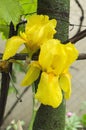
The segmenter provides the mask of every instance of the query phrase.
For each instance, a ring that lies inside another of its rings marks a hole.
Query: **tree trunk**
[[[70,0],[38,0],[38,8],[37,10],[38,14],[45,14],[49,16],[50,18],[54,18],[57,19],[57,34],[55,36],[56,38],[61,40],[62,42],[68,39],[69,22],[69,10]],[[53,107],[41,105],[37,113],[37,115],[34,123],[33,130],[64,130],[65,124],[65,100],[63,100],[62,104],[56,109],[51,108]]]

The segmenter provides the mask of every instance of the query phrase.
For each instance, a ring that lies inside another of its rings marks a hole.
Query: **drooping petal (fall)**
[[[69,73],[65,73],[61,75],[59,79],[59,84],[61,88],[64,92],[65,97],[66,99],[70,98],[71,92],[71,75]]]
[[[21,37],[17,36],[13,36],[13,37],[7,40],[6,46],[3,57],[3,60],[6,60],[15,55],[20,46],[25,42]]]
[[[40,68],[36,62],[32,62],[34,63],[31,63],[27,72],[23,80],[22,81],[21,85],[24,86],[28,86],[32,84],[39,76],[40,72]]]
[[[37,99],[43,104],[45,105],[49,105],[53,107],[54,108],[56,108],[61,104],[62,100],[62,93],[58,83],[58,77],[57,77],[52,74],[48,74],[44,72],[43,72],[41,76],[40,82],[39,82],[37,91],[35,97]]]

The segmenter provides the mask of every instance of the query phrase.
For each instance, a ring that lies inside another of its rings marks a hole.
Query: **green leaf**
[[[2,32],[2,36],[4,36],[4,38],[8,38],[9,32],[9,25],[11,21],[12,21],[14,25],[18,24],[21,16],[23,15],[26,16],[31,14],[32,13],[36,12],[37,8],[37,0],[13,0],[15,1],[11,0],[0,0],[0,32]],[[21,28],[24,29],[24,28],[25,27]]]
[[[86,114],[83,114],[81,120],[82,123],[85,128],[86,126]]]
[[[14,73],[15,71],[20,72],[26,72],[27,68],[27,65],[26,67],[22,61],[18,61],[18,59],[16,63],[15,61],[13,68],[14,66]]]
[[[2,32],[2,35],[7,39],[8,38],[9,30],[9,26],[4,24],[0,24],[0,32]]]
[[[11,79],[13,83],[16,83],[17,81],[16,77],[16,73],[14,69],[13,67],[12,72],[11,76],[13,76],[11,78],[13,79]]]
[[[0,0],[0,22],[2,19],[5,23],[10,24],[11,20],[15,26],[18,22],[20,17],[21,14],[22,16],[23,10],[18,0]]]
[[[10,86],[9,89],[8,94],[16,94],[16,89],[12,86]]]
[[[24,11],[24,14],[27,15],[31,14],[32,13],[36,12],[37,8],[37,0],[19,0]]]
[[[7,126],[6,130],[11,130],[12,126],[10,125],[8,126]]]

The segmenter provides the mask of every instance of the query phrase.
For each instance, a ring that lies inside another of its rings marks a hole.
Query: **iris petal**
[[[64,48],[67,55],[67,61],[65,67],[66,68],[70,67],[70,66],[78,57],[79,53],[77,49],[75,48],[74,44],[70,43],[69,43],[65,45],[64,44]]]
[[[43,72],[41,76],[41,77],[38,87],[37,92],[35,96],[35,98],[36,98],[42,103],[45,105],[49,105],[53,107],[54,108],[56,108],[61,104],[62,100],[62,93],[58,83],[58,77],[57,77],[52,74],[48,74],[44,72]]]
[[[7,40],[5,51],[3,56],[3,60],[6,60],[15,55],[20,46],[25,42],[21,37],[17,36],[13,36],[13,37]]]
[[[71,93],[71,77],[69,73],[65,73],[67,74],[63,74],[60,76],[59,83],[61,88],[64,92],[65,94],[65,98],[68,99],[70,97]]]
[[[41,49],[39,57],[39,63],[42,67],[42,69],[46,70],[50,67],[51,67],[53,59],[54,56],[56,52],[56,48],[52,42],[54,42],[54,40],[48,40],[48,41],[44,43],[41,47]]]
[[[59,74],[63,71],[65,63],[66,63],[67,57],[66,53],[63,46],[60,42],[59,40],[52,39],[50,40],[49,40],[42,45],[41,48],[40,54],[39,57],[39,63],[42,67],[44,71],[45,70],[48,72],[52,72],[53,70],[54,74],[58,75]]]
[[[30,17],[29,18],[29,19],[26,25],[25,32],[25,33],[27,36],[28,41],[29,45],[29,46],[31,49],[32,50],[36,50],[46,41],[53,38],[53,37],[56,32],[55,28],[57,23],[55,19],[49,20],[49,17],[46,15],[34,15]]]
[[[40,73],[40,69],[37,63],[36,62],[32,62],[34,63],[30,64],[28,71],[25,76],[21,84],[23,86],[28,86],[32,84],[38,77]]]

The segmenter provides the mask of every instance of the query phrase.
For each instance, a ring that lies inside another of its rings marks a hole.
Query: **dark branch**
[[[76,35],[64,42],[63,43],[65,44],[69,42],[73,43],[73,44],[86,37],[86,29],[80,32]],[[27,54],[16,54],[16,55],[11,58],[11,59],[20,60],[26,60],[26,57],[30,56]],[[37,60],[37,55],[34,55],[33,58],[33,60]],[[0,55],[0,59],[2,59],[3,54],[1,52]]]
[[[86,53],[80,53],[78,59],[76,60],[86,60]]]
[[[20,22],[16,25],[16,28],[15,32],[17,35],[18,32],[18,28],[19,30],[20,25],[27,23],[27,21],[25,20]]]
[[[1,127],[3,123],[3,119],[6,105],[8,93],[10,81],[10,78],[9,73],[13,72],[12,71],[12,63],[10,63],[8,64],[8,68],[7,72],[3,71],[2,73],[1,86],[0,99],[0,127]],[[8,35],[9,38],[15,35],[15,31],[13,23],[11,21],[10,25],[9,36]]]
[[[1,86],[1,90],[0,94],[1,92],[0,97],[0,126],[1,126],[3,122],[3,118],[5,110],[6,103],[7,99],[8,92],[10,80],[9,73],[7,72],[2,72]],[[11,74],[12,67],[12,64],[10,62],[9,66],[9,70]]]
[[[12,59],[19,60],[26,60],[26,57],[29,55],[27,54],[17,54],[13,57],[12,58]],[[84,53],[80,53],[78,59],[76,60],[81,60],[86,59],[86,54]],[[35,56],[34,55],[33,60],[37,60],[37,56]],[[1,59],[3,54],[0,53],[0,59]]]
[[[77,32],[77,34],[81,31],[82,23],[83,25],[84,16],[84,12],[83,8],[79,2],[80,1],[76,0],[75,1],[80,9],[81,11],[80,24],[79,28]]]
[[[80,32],[76,35],[64,42],[65,45],[67,43],[70,42],[74,44],[80,40],[86,37],[86,29]]]
[[[8,38],[10,38],[10,37],[15,35],[15,31],[13,23],[11,21],[10,25],[9,34]]]
[[[14,109],[19,101],[17,98],[16,100],[10,109],[7,113],[6,116],[5,116],[3,121],[5,121]],[[28,86],[27,88],[25,88],[19,97],[19,99],[21,99],[27,91],[29,88]]]

